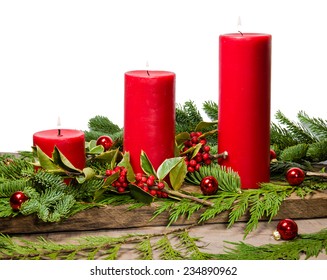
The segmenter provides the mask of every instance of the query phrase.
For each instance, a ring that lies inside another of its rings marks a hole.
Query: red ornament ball
[[[104,151],[108,151],[112,146],[113,144],[113,140],[111,139],[112,138],[106,135],[102,135],[104,136],[100,136],[97,140],[96,145],[102,145],[104,147]]]
[[[23,192],[19,191],[16,191],[10,198],[10,204],[13,210],[15,211],[19,211],[23,202],[24,202],[29,199],[28,198]]]
[[[283,219],[278,223],[276,232],[274,232],[274,236],[276,240],[280,239],[287,240],[291,240],[295,238],[298,234],[298,227],[295,221],[291,219]]]
[[[305,172],[301,169],[297,167],[293,167],[289,169],[286,174],[286,179],[291,186],[297,186],[301,184],[304,180],[305,176]]]
[[[209,176],[205,177],[201,180],[200,187],[201,190],[204,195],[213,195],[217,193],[218,189],[218,182],[216,178],[212,176]]]
[[[277,158],[276,152],[272,149],[270,149],[270,160],[273,160]]]

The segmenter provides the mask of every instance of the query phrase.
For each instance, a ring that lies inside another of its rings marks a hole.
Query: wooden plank
[[[146,206],[129,212],[127,205],[119,206],[107,206],[99,208],[94,208],[78,213],[66,220],[56,223],[46,223],[39,220],[35,215],[25,216],[18,216],[14,218],[2,218],[0,221],[0,232],[7,234],[28,233],[63,232],[70,231],[82,231],[106,229],[122,229],[155,226],[165,226],[168,222],[168,213],[163,213],[151,221],[151,219],[156,208],[153,206]],[[282,204],[279,212],[273,219],[289,218],[298,219],[320,218],[327,217],[327,191],[315,193],[312,195],[303,199],[293,195],[286,199]],[[198,211],[198,213],[194,213],[190,219],[181,218],[174,223],[174,225],[189,225],[197,222],[203,211]],[[228,220],[228,213],[227,211],[220,214],[215,218],[208,221],[207,224],[220,223],[226,223]],[[238,221],[247,221],[249,216],[245,215]]]

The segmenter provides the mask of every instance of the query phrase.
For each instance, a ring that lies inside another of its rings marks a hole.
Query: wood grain
[[[7,234],[30,233],[39,233],[83,231],[113,229],[122,229],[144,227],[164,226],[168,224],[169,213],[163,213],[152,220],[151,219],[156,208],[154,205],[142,207],[138,209],[130,211],[125,204],[120,206],[107,206],[99,208],[94,208],[78,213],[66,220],[56,223],[46,223],[40,220],[35,215],[25,216],[18,216],[14,218],[4,218],[0,219],[0,232]],[[283,202],[278,213],[274,218],[275,220],[286,218],[301,219],[322,218],[327,217],[327,191],[317,192],[303,199],[293,194]],[[190,219],[180,218],[172,225],[187,225],[196,223],[204,210],[194,213]],[[208,221],[207,224],[222,223],[228,222],[228,211],[219,214],[217,217]],[[250,215],[245,215],[238,220],[241,221],[247,221]]]

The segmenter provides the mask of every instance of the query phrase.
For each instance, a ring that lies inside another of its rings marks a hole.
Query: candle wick
[[[58,129],[58,136],[61,136],[61,129]]]
[[[242,35],[243,37],[243,33],[241,31],[237,31]]]
[[[150,74],[148,70],[146,70],[148,76],[150,76]]]

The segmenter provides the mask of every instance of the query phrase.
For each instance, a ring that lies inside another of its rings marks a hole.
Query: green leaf
[[[192,152],[192,156],[191,158],[195,157],[197,153],[198,153],[202,146],[202,144],[200,143],[196,144],[195,146],[191,147],[185,151],[181,153],[180,154],[180,155],[184,155],[188,154]]]
[[[158,178],[160,181],[164,179],[171,171],[172,169],[182,161],[184,161],[184,158],[182,157],[178,157],[174,158],[167,159],[158,167],[157,174]]]
[[[175,140],[177,144],[178,145],[179,145],[190,139],[190,134],[187,132],[184,132],[180,133],[175,136]]]
[[[185,163],[185,161],[182,157],[182,160],[170,171],[169,176],[170,182],[172,187],[175,191],[179,190],[183,183],[187,173],[187,167]]]
[[[116,150],[110,150],[102,153],[95,157],[96,160],[111,162],[111,166],[114,162],[116,162],[118,158],[119,161],[120,155],[118,149],[114,149]]]
[[[54,163],[58,165],[63,169],[70,172],[77,173],[82,173],[82,170],[78,169],[72,165],[72,163],[61,153],[59,149],[55,146],[54,148],[53,155],[52,153]]]
[[[41,167],[48,171],[53,172],[59,172],[63,170],[60,167],[54,163],[52,159],[45,154],[38,146],[36,146],[37,154],[38,160],[39,158],[39,162],[41,166]]]
[[[140,158],[142,170],[148,175],[153,175],[157,177],[157,175],[153,166],[146,154],[142,149]]]
[[[120,174],[121,173],[117,172],[111,175],[112,176],[107,177],[103,186],[104,187],[111,186],[111,184],[119,178]]]
[[[218,124],[218,121],[215,121],[209,122],[202,121],[198,123],[195,129],[195,131],[201,131],[209,127],[211,127],[216,124]]]
[[[76,180],[81,184],[85,182],[85,181],[90,179],[94,177],[95,176],[95,172],[91,167],[87,167],[83,169],[83,174],[79,176],[76,177]]]
[[[98,145],[94,147],[93,146],[90,150],[89,148],[88,154],[100,154],[104,152],[104,147],[102,145]]]
[[[129,184],[130,193],[131,191],[131,196],[138,201],[146,204],[150,204],[154,201],[154,197],[149,194],[149,193],[144,191],[144,190],[133,184],[131,184],[130,186]]]
[[[135,177],[133,169],[130,163],[130,156],[129,152],[125,152],[123,155],[123,159],[122,160],[118,165],[118,166],[122,166],[126,168],[127,170],[127,178],[128,182],[133,182],[135,181]]]

